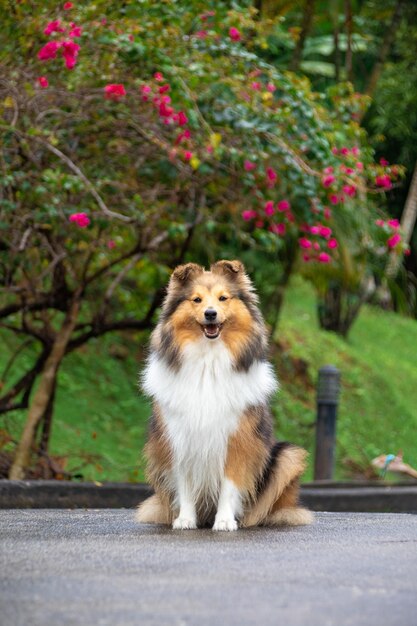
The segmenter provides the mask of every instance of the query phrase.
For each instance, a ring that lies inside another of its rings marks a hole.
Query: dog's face
[[[159,350],[173,357],[169,359],[174,363],[186,344],[202,340],[213,344],[220,341],[226,345],[236,362],[245,354],[244,360],[254,357],[265,349],[266,342],[263,321],[257,306],[257,298],[243,265],[238,261],[219,261],[211,266],[210,271],[205,271],[203,267],[192,263],[177,267],[172,274],[157,331],[155,347],[159,346]]]

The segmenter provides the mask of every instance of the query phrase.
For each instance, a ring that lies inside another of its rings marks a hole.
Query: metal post
[[[332,479],[334,468],[335,446],[336,418],[340,387],[340,371],[335,367],[331,365],[327,365],[319,369],[317,393],[317,408],[316,441],[314,479],[319,480]]]

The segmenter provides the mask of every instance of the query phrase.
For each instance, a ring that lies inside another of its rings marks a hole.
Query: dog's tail
[[[158,494],[154,494],[139,505],[136,511],[135,516],[136,521],[142,523],[165,524],[172,524],[172,514],[169,505],[162,500]]]

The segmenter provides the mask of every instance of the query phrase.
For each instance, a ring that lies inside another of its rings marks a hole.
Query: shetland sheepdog
[[[150,356],[143,375],[143,389],[153,400],[153,411],[145,453],[147,460],[147,477],[156,493],[139,506],[136,516],[138,522],[169,524],[175,529],[190,529],[209,525],[216,531],[233,531],[240,527],[287,524],[294,525],[307,524],[312,521],[312,513],[298,505],[299,479],[305,467],[306,451],[286,442],[275,442],[268,400],[278,387],[271,364],[267,361],[267,334],[253,286],[241,262],[223,260],[212,265],[209,271],[194,263],[178,266],[171,276],[160,319],[152,335]]]

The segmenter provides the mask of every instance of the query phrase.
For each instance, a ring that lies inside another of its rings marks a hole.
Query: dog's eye
[[[227,296],[222,295],[222,296],[219,297],[219,301],[224,301],[228,299]]]
[[[199,297],[197,297],[193,299],[193,302],[197,303],[201,303],[202,301],[203,300]]]

